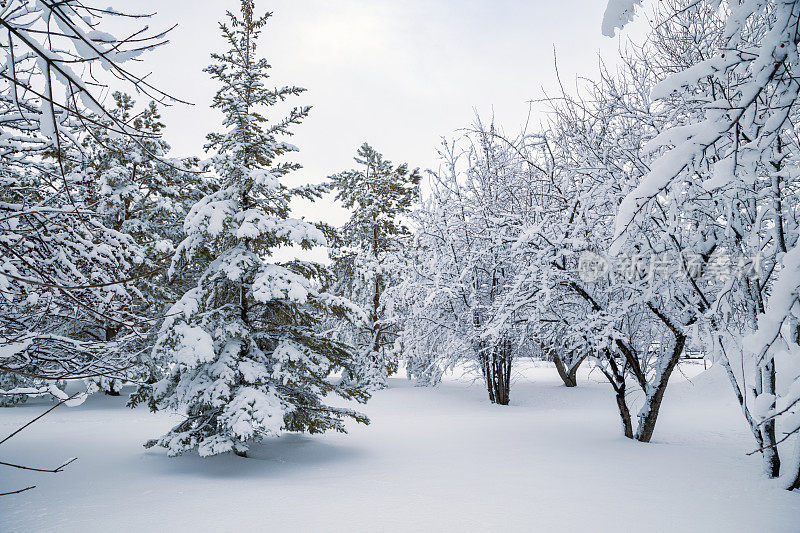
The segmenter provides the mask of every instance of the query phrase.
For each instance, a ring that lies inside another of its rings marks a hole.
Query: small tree
[[[330,176],[332,188],[337,191],[336,198],[353,211],[350,219],[341,230],[339,246],[332,251],[334,273],[336,277],[335,292],[358,304],[367,311],[367,322],[360,326],[345,326],[339,329],[343,339],[356,347],[358,357],[354,367],[355,374],[348,374],[343,377],[348,382],[360,383],[370,388],[384,388],[389,375],[396,371],[397,363],[393,348],[396,337],[396,322],[387,317],[386,289],[395,284],[402,265],[408,258],[410,232],[405,223],[411,207],[418,198],[421,175],[417,169],[409,171],[407,163],[395,166],[366,143],[361,146],[355,159],[360,167]]]
[[[268,126],[258,107],[268,107],[304,91],[300,87],[265,88],[270,64],[256,56],[256,41],[270,14],[255,18],[253,0],[241,0],[241,16],[228,12],[229,23],[219,25],[230,50],[211,56],[217,62],[206,69],[221,85],[212,104],[224,114],[227,132],[209,134],[206,149],[215,151],[212,160],[220,189],[202,198],[191,210],[185,221],[186,236],[173,259],[173,268],[205,255],[212,260],[197,284],[174,305],[162,328],[153,353],[171,357],[172,368],[169,375],[155,385],[151,407],[181,410],[187,418],[160,439],[147,442],[147,446],[162,445],[171,456],[196,448],[202,457],[231,451],[244,456],[249,442],[285,431],[345,431],[345,417],[366,423],[368,419],[352,410],[325,405],[320,398],[332,392],[344,398],[365,401],[368,395],[358,387],[333,384],[326,379],[333,368],[351,369],[351,353],[346,346],[317,333],[316,324],[329,312],[344,314],[342,301],[319,291],[312,279],[322,268],[306,263],[279,264],[267,261],[270,252],[280,245],[298,244],[304,248],[326,244],[322,231],[310,223],[289,217],[289,200],[296,195],[313,200],[325,187],[289,189],[279,179],[300,166],[277,159],[297,148],[279,139],[308,115],[310,107],[293,108],[286,118]]]
[[[410,311],[403,321],[401,339],[408,358],[408,375],[427,383],[438,381],[443,371],[465,363],[483,376],[490,402],[502,405],[509,404],[512,362],[525,344],[525,324],[519,321],[516,312],[507,313],[503,303],[520,266],[512,245],[518,238],[523,220],[530,211],[536,185],[518,153],[505,149],[493,125],[486,129],[479,122],[474,131],[464,136],[459,143],[446,143],[441,152],[442,170],[431,178],[431,192],[414,215],[416,227],[419,264],[411,266],[397,292],[397,297]]]

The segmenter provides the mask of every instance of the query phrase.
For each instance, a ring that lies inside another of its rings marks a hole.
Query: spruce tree
[[[141,296],[136,285],[146,255],[131,236],[106,225],[98,202],[97,183],[82,143],[92,129],[105,129],[114,139],[142,139],[142,133],[119,121],[103,102],[111,83],[162,102],[173,100],[130,65],[144,53],[165,43],[165,32],[152,32],[137,23],[143,19],[111,9],[98,9],[75,0],[57,2],[13,0],[0,2],[4,29],[0,44],[5,53],[4,72],[0,85],[0,224],[0,288],[0,396],[22,384],[33,394],[63,380],[116,375],[130,367],[129,352],[120,348],[126,337],[138,336],[147,321],[137,314]],[[106,340],[105,325],[117,330],[113,341]],[[118,23],[122,22],[120,39],[108,31]]]
[[[355,159],[358,168],[342,172],[330,177],[332,188],[337,191],[336,198],[352,211],[352,215],[339,233],[339,245],[332,251],[333,267],[336,278],[336,292],[361,306],[366,312],[366,322],[354,328],[344,323],[339,330],[341,336],[356,347],[358,356],[354,374],[345,372],[344,381],[359,383],[371,389],[385,388],[388,376],[396,370],[397,364],[394,349],[396,334],[396,324],[390,317],[387,290],[394,282],[408,256],[408,247],[411,234],[403,220],[418,197],[421,176],[418,169],[410,170],[407,164],[395,166],[365,142],[360,148]]]
[[[216,62],[205,70],[221,85],[212,105],[224,114],[225,132],[209,134],[207,147],[220,189],[204,197],[191,210],[185,221],[186,236],[173,258],[173,269],[202,256],[212,259],[196,286],[172,306],[153,351],[168,355],[172,363],[169,375],[154,386],[151,407],[177,409],[187,418],[158,440],[150,441],[147,446],[162,445],[172,456],[195,448],[202,457],[231,451],[244,456],[250,442],[286,431],[345,431],[344,422],[348,417],[367,424],[368,419],[352,410],[324,405],[322,397],[332,393],[347,399],[366,401],[368,394],[358,387],[341,385],[327,379],[334,368],[351,368],[349,348],[316,332],[318,322],[333,314],[345,314],[341,300],[320,291],[314,277],[324,270],[318,265],[296,261],[282,264],[267,260],[276,247],[297,244],[304,248],[327,244],[321,229],[305,221],[290,217],[289,202],[295,195],[312,199],[322,194],[323,187],[288,188],[279,180],[300,165],[278,160],[298,148],[281,140],[308,115],[310,107],[296,107],[282,120],[269,123],[261,111],[305,90],[295,86],[267,89],[269,63],[256,55],[256,40],[271,14],[255,17],[253,0],[241,0],[241,14],[227,13],[228,22],[219,25],[230,50],[211,56]]]
[[[137,132],[136,137],[112,135],[112,121],[99,118],[83,141],[83,161],[95,190],[93,202],[107,227],[133,238],[143,252],[142,262],[124,278],[134,278],[139,297],[131,309],[142,315],[154,312],[161,314],[198,280],[197,261],[171,280],[166,280],[166,272],[176,248],[183,238],[183,220],[193,204],[201,198],[206,187],[201,173],[181,171],[196,165],[194,159],[178,160],[167,159],[170,147],[161,137],[164,126],[157,104],[152,101],[140,112],[135,112],[135,101],[127,94],[114,92],[115,107],[109,111],[118,123],[127,125]],[[144,335],[130,337],[120,348],[131,353],[133,366],[111,377],[101,376],[89,379],[89,391],[98,387],[108,394],[118,395],[125,376],[133,381],[153,382],[160,373],[162,365],[149,357],[153,336]],[[94,326],[93,337],[113,341],[121,331],[120,325],[105,320]]]
[[[96,169],[83,144],[88,134],[82,122],[67,117],[58,124],[64,139],[59,150],[53,139],[39,141],[41,125],[20,114],[19,125],[3,124],[2,135],[16,136],[26,131],[31,137],[15,156],[6,152],[0,167],[0,211],[7,212],[0,227],[0,290],[5,296],[0,304],[0,349],[5,349],[6,356],[0,359],[0,406],[22,403],[30,397],[49,394],[49,383],[59,387],[68,379],[105,380],[110,385],[131,366],[130,353],[125,347],[137,339],[141,294],[134,281],[145,273],[146,253],[131,235],[109,224],[100,204],[101,189]],[[17,114],[13,99],[0,104],[0,114],[5,109]],[[19,107],[35,115],[31,101],[21,101]],[[118,139],[131,139],[118,133]]]

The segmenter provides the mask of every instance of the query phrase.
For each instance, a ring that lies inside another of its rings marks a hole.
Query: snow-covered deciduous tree
[[[800,2],[769,0],[754,2],[694,2],[716,13],[722,20],[719,44],[713,52],[667,77],[653,89],[653,96],[662,101],[681,99],[699,111],[663,131],[645,148],[660,155],[634,190],[622,201],[616,223],[614,249],[619,249],[632,239],[637,223],[651,214],[653,206],[667,199],[667,210],[682,214],[684,232],[695,230],[692,238],[724,252],[734,264],[757,263],[753,276],[732,276],[727,283],[710,291],[700,286],[696,292],[702,297],[693,305],[704,315],[715,355],[725,367],[764,460],[765,473],[772,477],[781,476],[787,488],[800,488],[800,444],[788,445],[800,432],[800,378],[798,325],[800,286],[797,282],[798,228],[797,197],[798,137],[797,132],[800,55],[798,57]],[[682,195],[688,187],[704,193]],[[786,449],[789,461],[781,460],[779,452]],[[676,225],[664,229],[670,234]]]
[[[78,0],[9,0],[0,2],[0,162],[0,399],[21,400],[29,396],[51,395],[61,405],[78,406],[87,395],[80,392],[68,397],[60,388],[63,379],[108,378],[123,374],[130,366],[130,351],[122,348],[128,340],[139,338],[143,320],[135,313],[141,295],[134,282],[143,276],[144,253],[133,237],[106,224],[98,202],[97,187],[83,142],[93,129],[138,143],[151,136],[120,121],[102,102],[110,84],[165,102],[172,99],[148,83],[147,76],[129,70],[130,61],[165,43],[165,32],[153,33],[146,27],[123,27],[126,37],[118,38],[106,31],[110,19],[138,25],[145,16],[129,16],[112,9],[97,9]],[[113,341],[96,334],[99,323],[119,330]],[[37,469],[43,472],[60,472],[72,459],[53,469]],[[28,423],[1,441],[16,436]],[[29,468],[4,462],[4,467]]]
[[[544,351],[561,352],[571,358],[589,357],[614,388],[624,435],[647,443],[652,437],[666,388],[688,342],[697,341],[692,329],[702,316],[703,294],[711,280],[708,268],[714,249],[712,240],[695,238],[711,231],[697,226],[687,229],[686,220],[668,206],[672,198],[660,198],[630,232],[631,238],[619,251],[619,257],[609,257],[607,253],[613,243],[615,219],[619,204],[648,171],[655,156],[642,150],[642,146],[673,121],[683,120],[694,108],[681,101],[657,103],[650,97],[650,89],[667,70],[694,60],[689,57],[705,52],[707,20],[692,13],[672,26],[655,25],[661,31],[673,31],[672,48],[658,49],[662,41],[647,43],[644,48],[626,52],[617,73],[601,68],[600,80],[586,83],[577,98],[565,93],[549,101],[552,107],[538,147],[527,149],[525,161],[541,175],[535,213],[527,218],[515,246],[519,271],[502,304],[528,322],[531,336]],[[695,188],[680,191],[687,196],[699,193]],[[567,376],[567,364],[559,370]]]
[[[322,269],[317,265],[297,261],[282,265],[269,261],[270,252],[278,246],[296,244],[306,248],[327,243],[321,230],[311,223],[288,216],[291,197],[316,198],[325,187],[288,188],[279,180],[300,166],[280,159],[298,148],[280,139],[309,114],[310,107],[294,107],[284,119],[268,122],[262,111],[304,91],[296,86],[267,89],[269,63],[257,56],[256,42],[270,15],[256,16],[253,0],[241,0],[241,14],[228,13],[228,21],[219,26],[230,49],[212,56],[215,61],[206,71],[221,85],[212,104],[224,114],[225,132],[209,134],[207,148],[220,187],[194,204],[185,221],[186,237],[176,251],[172,270],[201,256],[210,260],[196,287],[188,291],[170,310],[153,351],[170,358],[171,372],[153,387],[152,407],[179,410],[186,418],[160,439],[150,441],[147,446],[162,445],[172,455],[196,449],[202,457],[231,451],[244,456],[250,442],[286,431],[345,431],[345,418],[367,423],[367,419],[353,410],[325,405],[322,398],[330,393],[364,402],[368,394],[355,384],[338,384],[328,379],[331,371],[340,367],[352,373],[350,348],[318,332],[317,323],[329,313],[345,314],[347,301],[321,292],[313,279]]]
[[[546,179],[536,214],[530,218],[515,246],[521,268],[504,304],[527,319],[532,335],[545,350],[560,351],[577,363],[589,356],[614,389],[625,436],[647,442],[652,436],[664,391],[683,350],[686,337],[673,329],[678,306],[673,295],[680,292],[681,285],[671,286],[669,280],[676,281],[670,273],[664,276],[636,267],[627,276],[601,269],[587,280],[585,258],[597,258],[598,267],[606,267],[605,251],[613,235],[613,220],[618,202],[646,165],[639,152],[642,138],[648,135],[648,126],[637,121],[649,111],[636,107],[643,104],[632,74],[620,79],[606,72],[603,81],[590,85],[588,93],[576,99],[566,96],[556,101],[550,115],[550,124],[544,135],[545,150],[535,162]],[[665,251],[663,244],[648,240],[649,227],[636,228],[643,240],[626,251],[630,260],[648,266]],[[632,397],[628,382],[633,380],[638,391]],[[638,408],[638,424],[632,417]]]
[[[509,404],[512,362],[525,344],[525,326],[518,321],[514,313],[498,318],[498,313],[506,310],[497,306],[508,290],[518,268],[511,245],[518,237],[521,219],[530,210],[533,196],[529,172],[515,152],[504,148],[492,125],[487,128],[478,123],[474,132],[465,136],[460,143],[446,143],[441,151],[442,170],[430,178],[430,195],[415,214],[417,256],[420,264],[413,265],[406,279],[397,289],[397,298],[408,312],[404,319],[400,341],[407,355],[409,376],[435,382],[444,370],[465,363],[483,376],[491,403]]]
[[[349,299],[366,311],[366,324],[341,323],[340,333],[343,341],[355,346],[358,356],[354,365],[355,375],[345,375],[345,380],[363,384],[371,389],[384,388],[387,378],[397,369],[397,355],[394,351],[397,325],[387,312],[391,305],[387,300],[387,290],[398,283],[398,278],[409,258],[410,232],[407,226],[409,213],[414,203],[418,200],[421,175],[417,169],[409,170],[407,163],[395,166],[365,142],[359,149],[355,160],[359,167],[330,176],[331,186],[336,192],[336,199],[352,212],[348,221],[340,231],[337,246],[331,250],[332,270],[335,277],[333,292]]]

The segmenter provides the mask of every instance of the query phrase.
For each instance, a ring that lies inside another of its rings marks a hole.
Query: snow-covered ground
[[[144,450],[142,443],[168,429],[174,417],[124,408],[124,399],[96,396],[77,408],[62,407],[0,448],[0,459],[49,466],[73,455],[80,458],[62,473],[39,475],[7,468],[0,469],[0,489],[9,490],[36,483],[37,489],[0,499],[0,531],[435,531],[800,531],[800,494],[779,490],[761,476],[759,458],[744,455],[754,447],[722,370],[715,367],[690,379],[677,375],[667,394],[653,444],[640,444],[621,438],[612,393],[599,374],[583,375],[578,389],[564,389],[551,366],[530,366],[519,373],[512,389],[512,406],[490,406],[481,385],[455,375],[438,388],[416,388],[402,378],[392,380],[390,389],[378,392],[364,410],[373,419],[369,427],[353,427],[350,435],[286,436],[254,446],[246,460],[233,456],[167,458],[162,450]],[[42,410],[42,404],[0,410],[0,434],[4,435]]]

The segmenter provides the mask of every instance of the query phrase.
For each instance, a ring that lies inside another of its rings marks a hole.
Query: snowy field
[[[563,388],[553,368],[538,366],[519,371],[513,387],[511,407],[489,405],[481,384],[453,375],[439,389],[417,388],[401,378],[391,380],[391,388],[377,393],[365,409],[372,419],[371,427],[353,427],[350,435],[286,436],[253,447],[247,459],[231,456],[167,458],[161,450],[144,450],[142,443],[168,429],[175,419],[123,407],[124,399],[96,395],[78,408],[61,408],[2,447],[3,460],[50,465],[74,454],[80,458],[63,473],[38,475],[4,468],[0,488],[8,490],[36,483],[36,490],[0,499],[0,531],[435,531],[708,531],[781,532],[800,531],[800,496],[775,488],[760,473],[760,458],[745,455],[754,445],[721,369],[682,368],[668,392],[653,444],[631,442],[620,436],[613,395],[599,374],[583,374],[578,389]],[[42,411],[42,404],[0,410],[0,430],[5,434]]]

